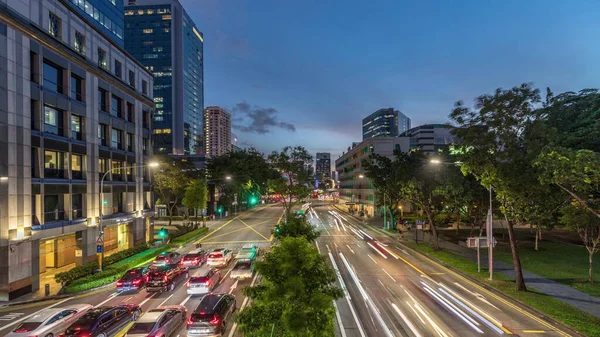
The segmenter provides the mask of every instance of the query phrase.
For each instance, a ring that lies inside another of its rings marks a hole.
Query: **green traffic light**
[[[158,233],[159,237],[162,238],[166,237],[168,233],[167,229],[161,228]]]
[[[254,204],[257,203],[257,199],[254,197],[253,196],[250,200],[250,204]]]
[[[219,213],[223,212],[222,211],[222,207],[219,207],[217,211]]]
[[[108,203],[107,199],[106,201],[105,199],[103,202],[104,205],[107,205]]]

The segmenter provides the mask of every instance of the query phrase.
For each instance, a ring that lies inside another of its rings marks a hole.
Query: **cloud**
[[[273,108],[264,108],[256,106],[252,106],[245,101],[237,103],[231,111],[240,115],[233,117],[234,123],[232,128],[248,133],[267,134],[271,132],[273,128],[278,128],[289,131],[295,132],[297,127],[293,124],[277,120],[278,111]]]

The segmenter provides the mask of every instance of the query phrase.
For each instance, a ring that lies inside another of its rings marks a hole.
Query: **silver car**
[[[21,323],[5,337],[24,337],[33,336],[44,337],[57,336],[65,331],[70,325],[87,312],[92,309],[92,305],[86,304],[74,304],[68,307],[43,309],[31,317]]]
[[[140,317],[137,322],[130,327],[125,336],[130,337],[145,337],[150,336],[161,337],[165,337],[177,334],[181,327],[185,325],[187,309],[181,305],[172,305],[170,306],[163,306],[150,310]]]
[[[219,282],[221,278],[221,275],[219,271],[211,268],[201,273],[197,276],[191,277],[186,284],[187,288],[187,293],[190,295],[200,295],[212,292]]]
[[[254,274],[254,265],[252,259],[240,259],[236,261],[236,262],[230,273],[230,278],[243,280],[244,279],[252,278]]]

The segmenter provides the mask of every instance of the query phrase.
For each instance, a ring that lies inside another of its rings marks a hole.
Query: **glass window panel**
[[[72,170],[77,171],[82,171],[83,169],[83,159],[81,155],[72,155]]]

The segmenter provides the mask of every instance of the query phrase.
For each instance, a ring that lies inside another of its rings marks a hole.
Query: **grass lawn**
[[[447,264],[478,280],[483,283],[487,284],[520,301],[571,327],[576,330],[591,337],[595,337],[600,336],[600,319],[554,298],[538,292],[519,292],[515,290],[514,282],[503,275],[494,273],[495,281],[488,281],[486,273],[477,273],[477,264],[471,261],[442,250],[438,251],[434,251],[428,244],[419,244],[409,243],[408,245],[415,249],[419,250]]]

